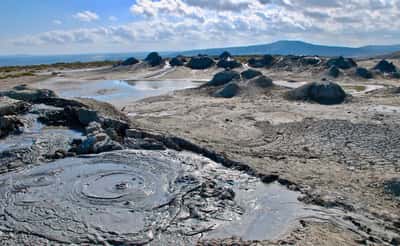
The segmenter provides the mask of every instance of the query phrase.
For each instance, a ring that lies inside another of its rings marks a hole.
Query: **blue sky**
[[[323,44],[336,45],[359,46],[369,44],[400,44],[400,1],[395,0],[248,0],[97,0],[1,0],[0,5],[0,54],[50,54],[145,51],[154,50],[176,50],[267,43],[283,39],[294,39]]]
[[[110,24],[109,16],[119,17],[117,23],[124,23],[135,20],[136,16],[132,15],[129,8],[134,1],[130,0],[67,0],[24,0],[20,1],[12,0],[1,0],[0,28],[2,36],[11,37],[18,35],[31,34],[62,28],[71,29],[69,28],[92,27]],[[97,22],[83,22],[73,18],[74,14],[88,10],[95,13],[102,17]],[[62,23],[58,25],[52,22],[59,19]]]

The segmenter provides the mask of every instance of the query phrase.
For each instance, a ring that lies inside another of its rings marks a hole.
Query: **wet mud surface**
[[[67,158],[51,163],[17,172],[8,173],[0,178],[0,228],[10,231],[39,236],[51,242],[65,243],[118,244],[136,244],[167,245],[173,242],[180,244],[195,244],[200,238],[227,238],[233,236],[239,236],[247,240],[257,240],[276,239],[297,223],[300,218],[314,214],[308,207],[297,200],[299,194],[277,184],[264,184],[259,179],[235,170],[228,169],[208,159],[188,152],[124,150],[79,158]]]
[[[0,152],[11,149],[29,147],[31,146],[41,139],[60,138],[65,138],[66,143],[74,138],[81,137],[82,133],[77,130],[70,129],[66,127],[55,127],[47,126],[38,121],[39,113],[34,110],[22,116],[22,120],[25,124],[25,126],[20,134],[15,134],[11,135],[6,138],[0,139]]]
[[[0,173],[6,172],[23,167],[23,166],[36,163],[45,160],[47,155],[53,154],[57,151],[61,151],[66,152],[70,147],[71,141],[76,138],[80,138],[84,135],[80,129],[73,129],[63,126],[48,126],[40,122],[39,118],[42,113],[60,109],[40,104],[36,105],[33,105],[29,111],[18,116],[18,117],[23,124],[18,133],[14,133],[0,139]]]

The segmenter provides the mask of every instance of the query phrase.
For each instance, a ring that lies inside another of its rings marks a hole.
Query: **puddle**
[[[184,80],[145,81],[133,81],[111,80],[106,80],[104,81],[85,81],[75,82],[55,81],[41,83],[40,86],[53,90],[62,97],[72,98],[77,97],[90,98],[111,103],[117,104],[122,102],[139,100],[148,97],[162,95],[177,90],[198,87],[201,84],[192,81]]]
[[[267,185],[260,183],[256,183],[251,186],[252,191],[243,191],[234,189],[237,193],[237,201],[240,207],[245,208],[245,213],[230,222],[223,224],[207,234],[205,238],[210,239],[230,238],[234,236],[239,237],[245,240],[254,240],[277,239],[282,235],[286,233],[291,227],[296,225],[296,219],[307,214],[302,204],[297,199],[300,194],[286,189],[287,188],[275,183]]]
[[[275,239],[289,230],[299,218],[311,213],[298,199],[299,194],[277,184],[266,185],[256,178],[239,171],[228,169],[206,158],[185,152],[125,150],[121,151],[89,156],[85,158],[69,158],[18,172],[9,173],[0,178],[0,208],[5,217],[0,222],[0,227],[5,227],[15,231],[20,231],[67,243],[106,243],[123,244],[128,242],[140,244],[149,243],[155,245],[172,243],[176,245],[183,244],[193,244],[201,238],[222,238],[238,236],[251,240],[264,239]]]
[[[308,83],[306,82],[292,82],[280,80],[275,80],[277,81],[273,81],[274,84],[280,86],[293,89],[296,88],[297,88],[306,84]]]

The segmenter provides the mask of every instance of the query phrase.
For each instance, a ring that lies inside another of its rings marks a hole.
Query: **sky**
[[[280,40],[300,40],[318,44],[352,46],[359,46],[373,44],[400,44],[400,0],[191,0],[17,0],[0,0],[0,55],[21,54],[69,54],[121,52],[171,51],[205,48],[235,46],[269,43]]]

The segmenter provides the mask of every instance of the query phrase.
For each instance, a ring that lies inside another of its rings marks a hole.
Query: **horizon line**
[[[89,53],[52,53],[47,54],[43,53],[19,54],[0,54],[0,57],[15,56],[63,56],[72,55],[70,56],[77,55],[92,55],[115,54],[120,54],[135,53],[137,54],[142,53],[146,54],[151,52],[166,53],[173,53],[197,51],[205,50],[220,49],[228,49],[246,47],[268,45],[273,44],[281,42],[299,42],[311,45],[320,46],[340,48],[358,49],[366,47],[377,46],[400,46],[400,42],[391,44],[371,44],[359,46],[351,46],[328,44],[320,44],[301,40],[293,39],[294,40],[286,39],[282,39],[284,40],[279,40],[267,43],[246,44],[240,45],[235,45],[223,47],[215,47],[201,48],[182,50],[173,50],[167,51],[169,50],[135,51],[131,51],[111,52],[105,51]]]

